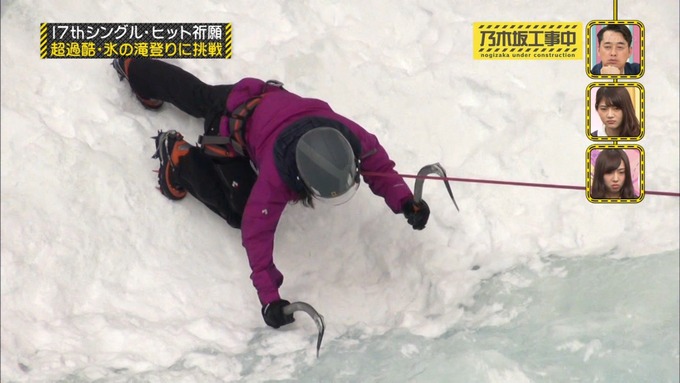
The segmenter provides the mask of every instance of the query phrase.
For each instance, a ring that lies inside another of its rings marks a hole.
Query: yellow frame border
[[[230,22],[225,24],[225,30],[224,41],[225,47],[225,59],[231,59],[232,57],[232,23]]]
[[[598,204],[607,203],[621,204],[622,203],[640,203],[644,198],[645,190],[645,155],[644,150],[640,145],[634,144],[623,145],[611,144],[601,145],[603,144],[595,144],[589,146],[586,151],[585,157],[586,167],[586,185],[585,190],[586,198],[592,203]],[[640,196],[636,199],[594,199],[590,196],[591,182],[591,152],[596,149],[636,149],[640,151]]]
[[[586,26],[586,42],[585,67],[586,73],[590,78],[597,79],[638,79],[642,77],[645,71],[645,31],[644,24],[637,20],[592,20]],[[593,25],[605,25],[607,24],[614,24],[637,25],[640,29],[640,73],[636,75],[628,75],[622,74],[612,75],[614,74],[598,75],[592,74],[590,65],[591,57],[591,35],[590,30]]]
[[[644,137],[645,131],[645,113],[644,88],[642,84],[637,83],[602,82],[604,83],[592,83],[587,86],[586,91],[586,113],[585,118],[586,124],[586,136],[592,141],[639,141]],[[591,92],[594,87],[635,87],[639,89],[640,93],[640,112],[639,110],[640,118],[640,135],[633,137],[598,137],[592,136],[591,130],[592,126],[591,115]]]

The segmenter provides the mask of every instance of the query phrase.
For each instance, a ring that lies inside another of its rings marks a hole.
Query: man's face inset
[[[598,51],[604,68],[605,67],[609,66],[618,68],[621,74],[623,74],[625,65],[632,52],[632,47],[630,47],[622,34],[614,31],[605,31],[598,46]]]

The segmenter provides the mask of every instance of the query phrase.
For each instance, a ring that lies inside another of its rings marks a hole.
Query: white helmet
[[[348,201],[355,193],[360,182],[358,161],[349,142],[337,129],[329,127],[319,127],[310,130],[301,136],[296,147],[296,164],[300,177],[313,196],[318,200],[327,201],[337,205]]]

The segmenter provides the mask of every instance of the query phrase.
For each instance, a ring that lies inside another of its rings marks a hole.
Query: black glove
[[[291,303],[286,300],[277,300],[263,306],[262,309],[262,315],[266,324],[276,329],[284,325],[289,324],[295,321],[293,315],[285,315],[283,312],[283,308]]]
[[[430,213],[429,207],[425,201],[423,200],[417,203],[412,199],[405,202],[402,208],[402,211],[408,222],[412,226],[414,230],[420,230],[424,229],[429,217]]]

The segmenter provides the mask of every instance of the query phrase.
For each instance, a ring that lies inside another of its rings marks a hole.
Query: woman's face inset
[[[597,107],[597,111],[599,115],[604,126],[610,130],[617,130],[621,125],[623,121],[623,110],[613,105],[608,105],[605,99]]]
[[[621,189],[625,183],[626,173],[625,165],[622,159],[618,167],[618,168],[603,175],[606,193],[610,197],[616,197],[620,196]]]

